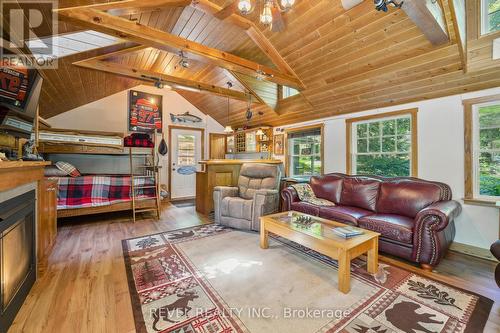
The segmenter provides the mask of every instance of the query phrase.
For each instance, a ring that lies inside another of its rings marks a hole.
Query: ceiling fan
[[[231,0],[225,7],[215,14],[216,17],[220,19],[224,19],[234,13],[238,12],[244,15],[249,15],[258,7],[260,7],[260,14],[259,19],[260,23],[270,27],[273,32],[279,32],[285,30],[285,24],[282,13],[289,11],[293,6],[296,0]]]

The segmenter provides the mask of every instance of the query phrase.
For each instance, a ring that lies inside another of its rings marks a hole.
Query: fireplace
[[[35,190],[30,191],[0,203],[0,331],[5,332],[14,319],[36,279],[36,244],[35,221]]]

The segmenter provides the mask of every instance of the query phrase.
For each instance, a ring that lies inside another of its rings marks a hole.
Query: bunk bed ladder
[[[136,217],[137,213],[146,212],[155,212],[157,219],[160,219],[161,210],[159,182],[159,167],[157,163],[156,148],[156,138],[154,141],[154,145],[149,154],[143,154],[143,164],[136,166],[136,168],[140,169],[140,173],[138,174],[134,172],[134,165],[133,161],[134,157],[134,147],[129,147],[130,172],[131,182],[132,209],[133,217],[133,221],[136,222]],[[145,199],[143,198],[137,197],[137,190],[154,189],[154,197]],[[143,200],[154,200],[154,205],[152,206],[142,207],[138,208],[138,202]],[[136,179],[153,179],[153,184],[136,185]],[[154,134],[154,138],[156,137],[156,131]]]

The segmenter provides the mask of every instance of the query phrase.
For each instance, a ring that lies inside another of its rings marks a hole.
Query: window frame
[[[324,124],[316,124],[318,125],[313,125],[300,127],[296,128],[285,129],[285,175],[288,177],[308,177],[301,175],[291,175],[291,156],[289,153],[289,141],[288,134],[294,133],[313,130],[314,129],[320,129],[320,157],[321,165],[320,172],[322,176],[324,173]]]
[[[479,29],[480,36],[485,36],[491,34],[499,33],[500,31],[500,30],[489,31],[489,22],[488,18],[489,16],[487,0],[478,0],[479,2],[479,19],[480,31]]]
[[[479,107],[496,103],[494,102],[500,103],[500,94],[489,96],[465,100],[462,103],[464,107],[464,202],[468,204],[475,204],[480,205],[495,206],[497,201],[500,201],[500,197],[485,196],[479,194],[479,182],[477,182],[477,156],[479,140],[478,141],[479,131],[474,130],[478,128],[479,122],[478,111]]]
[[[411,133],[410,134],[411,139],[409,155],[410,157],[410,173],[409,177],[418,177],[418,117],[417,119],[418,108],[411,109],[408,109],[365,116],[346,119],[346,174],[353,174],[354,154],[352,148],[354,144],[353,140],[357,135],[353,135],[353,131],[356,127],[352,124],[359,123],[381,121],[387,119],[397,119],[402,117],[409,116],[411,121],[410,126]]]
[[[281,85],[277,85],[277,93],[278,101],[287,101],[298,97],[301,96],[301,92],[297,89],[294,88]],[[296,94],[285,97],[284,94],[284,89],[286,88],[293,89],[297,91],[297,93]]]

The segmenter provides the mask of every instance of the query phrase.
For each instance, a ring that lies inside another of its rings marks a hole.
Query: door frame
[[[212,138],[215,136],[224,136],[224,152],[226,155],[227,151],[227,135],[224,133],[220,133],[212,132],[214,133],[209,133],[209,138],[208,143],[209,141],[208,148],[208,157],[211,158],[211,148]]]
[[[168,174],[168,186],[169,198],[172,202],[171,185],[171,179],[172,175],[171,171],[172,147],[172,129],[189,130],[195,130],[201,132],[201,156],[202,160],[205,159],[205,130],[204,128],[173,125],[169,125],[168,128],[168,166],[167,164],[168,171],[167,176]],[[178,198],[177,200],[182,200],[186,198]]]

